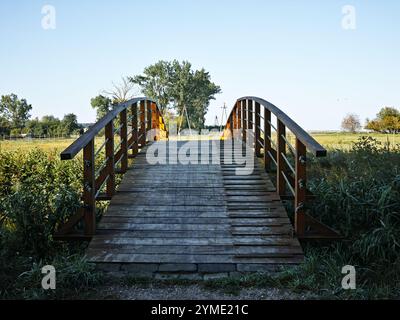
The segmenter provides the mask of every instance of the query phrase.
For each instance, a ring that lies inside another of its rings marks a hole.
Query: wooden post
[[[141,101],[140,104],[140,125],[139,136],[140,134],[139,142],[142,148],[145,146],[146,142],[146,121],[145,123],[146,110],[145,101]]]
[[[248,135],[251,135],[252,135],[254,139],[253,129],[253,101],[251,100],[247,100],[247,121]],[[250,148],[253,148],[253,145],[249,145]],[[250,138],[249,136],[247,137]]]
[[[132,147],[132,154],[135,155],[138,153],[138,116],[137,118],[138,104],[136,103],[131,106],[132,119],[131,121],[132,131],[132,135],[134,143]]]
[[[295,182],[295,231],[297,236],[304,236],[305,232],[305,210],[304,205],[306,201],[306,148],[304,144],[298,139],[296,139],[296,147]]]
[[[232,112],[233,116],[233,129],[236,130],[237,128],[237,110],[236,105],[235,105]]]
[[[152,124],[152,102],[148,101],[147,100],[146,111],[146,128],[147,132],[151,134]],[[148,141],[147,138],[151,139],[151,136],[148,134],[147,133],[148,137],[146,137],[146,141]]]
[[[281,136],[286,136],[286,129],[284,124],[278,119],[277,122],[277,193],[281,196],[285,194],[285,192],[286,182],[282,172],[286,172],[286,166],[285,161],[282,155],[286,155],[286,147],[284,138]]]
[[[126,109],[122,111],[121,110],[120,117],[121,129],[120,133],[121,143],[122,156],[121,165],[121,173],[126,173],[126,172],[128,168],[128,152],[127,125],[127,113]]]
[[[261,151],[260,153],[261,146],[260,142],[261,138],[260,133],[260,104],[257,102],[255,102],[255,145],[255,151],[256,157],[260,157],[261,155]]]
[[[247,100],[243,100],[241,103],[242,110],[242,114],[243,130],[243,136],[242,134],[243,143],[247,144],[246,143],[247,135],[246,129],[247,131],[247,117],[246,104]]]
[[[231,113],[229,117],[229,127],[231,138],[232,139],[233,139],[234,127],[234,122],[233,124],[234,120],[233,113]]]
[[[272,155],[271,140],[271,123],[270,125],[271,119],[271,112],[264,107],[263,106],[264,112],[264,159],[265,171],[268,171],[267,172],[271,170],[271,166],[272,160],[269,155],[268,153],[269,151]]]
[[[95,234],[96,226],[96,215],[95,192],[96,194],[95,185],[95,164],[94,153],[95,155],[94,146],[94,138],[84,147],[83,153],[84,169],[83,175],[84,181],[83,195],[84,211],[84,220],[85,224],[84,229],[85,235],[91,236]]]
[[[114,128],[113,121],[111,121],[106,125],[105,130],[105,138],[107,141],[105,146],[106,158],[108,158],[107,165],[107,173],[108,177],[107,184],[106,193],[108,197],[112,197],[115,193],[115,179],[114,156]]]
[[[241,130],[242,128],[242,113],[241,102],[237,101],[236,108],[237,106],[238,116],[238,121],[237,119],[238,129]]]
[[[152,102],[151,105],[151,123],[152,137],[151,137],[155,142],[157,139],[157,130],[158,116],[157,107],[156,103]]]

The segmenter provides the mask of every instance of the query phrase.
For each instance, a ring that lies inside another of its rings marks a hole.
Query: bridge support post
[[[264,112],[264,161],[265,171],[269,172],[271,170],[271,166],[272,160],[270,157],[269,153],[272,153],[271,142],[271,112],[264,107],[263,106]]]
[[[84,214],[83,216],[85,224],[84,229],[85,235],[90,236],[95,235],[96,223],[96,217],[95,188],[95,163],[94,138],[83,148],[84,174],[83,172],[84,177],[83,200],[84,206],[83,210]]]
[[[108,197],[112,197],[115,193],[115,171],[114,164],[115,166],[114,155],[114,128],[113,121],[111,121],[106,125],[105,130],[105,137],[106,141],[107,141],[105,146],[106,158],[108,159],[107,164],[107,172],[108,178],[107,182],[106,193]]]
[[[128,168],[128,152],[127,121],[127,113],[126,109],[122,111],[121,111],[120,115],[121,131],[120,130],[121,146],[122,153],[121,158],[122,156],[121,165],[121,172],[125,174]]]
[[[304,207],[306,199],[306,148],[304,144],[298,139],[296,139],[296,151],[295,170],[296,174],[295,175],[295,232],[298,237],[303,237],[305,233],[305,207]]]
[[[255,151],[256,157],[260,157],[261,155],[261,151],[260,153],[261,148],[261,144],[260,127],[260,104],[257,102],[255,102],[255,145]]]
[[[131,106],[132,119],[131,121],[132,131],[132,135],[134,143],[132,147],[132,154],[135,156],[138,152],[138,116],[137,118],[138,104],[136,103]]]
[[[277,193],[281,196],[285,195],[286,183],[284,176],[284,174],[286,171],[286,167],[284,157],[286,154],[286,146],[284,138],[282,138],[286,136],[286,127],[278,118],[277,123],[277,178]]]

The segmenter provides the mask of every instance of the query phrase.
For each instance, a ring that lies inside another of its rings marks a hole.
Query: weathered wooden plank
[[[175,254],[179,252],[186,254],[211,255],[209,254],[230,255],[238,256],[242,255],[279,256],[291,256],[303,253],[301,247],[264,246],[238,246],[216,245],[212,246],[208,245],[199,245],[195,246],[191,245],[160,246],[148,245],[111,244],[99,244],[97,245],[92,245],[87,253],[96,254],[99,252],[107,252],[133,254]]]
[[[89,256],[89,261],[93,262],[134,263],[180,263],[184,264],[189,263],[203,264],[224,263],[243,263],[243,259],[239,259],[235,257],[227,255],[193,255],[175,254],[171,255],[165,254],[116,254],[105,251]],[[256,264],[260,263],[267,264],[289,264],[300,263],[303,259],[302,255],[292,255],[287,257],[269,258],[270,257],[254,258],[249,258],[245,260],[245,263],[250,264]]]
[[[273,236],[266,238],[255,236],[249,236],[238,239],[234,239],[233,237],[217,237],[209,238],[211,237],[196,238],[190,237],[186,238],[176,237],[178,238],[153,237],[149,238],[141,237],[124,237],[122,232],[117,234],[99,234],[94,237],[89,246],[100,246],[109,244],[130,245],[143,245],[170,246],[168,245],[174,246],[185,245],[189,246],[216,245],[250,246],[271,246],[294,247],[300,247],[298,240],[287,236],[285,237],[281,237]]]

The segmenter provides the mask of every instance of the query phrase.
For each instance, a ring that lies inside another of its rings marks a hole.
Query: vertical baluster
[[[140,132],[139,130],[140,137],[139,142],[142,149],[145,146],[146,142],[146,121],[145,123],[146,110],[145,101],[141,101],[140,104]]]
[[[131,106],[132,120],[131,119],[132,132],[132,141],[134,141],[134,143],[132,147],[132,154],[135,155],[138,153],[138,116],[137,118],[138,104],[136,103]]]
[[[105,130],[105,137],[107,141],[105,146],[106,158],[108,158],[107,165],[107,172],[108,178],[107,182],[106,193],[108,197],[112,197],[115,193],[115,184],[114,151],[114,128],[113,121],[111,121],[106,125]]]
[[[128,154],[127,127],[127,113],[126,108],[125,110],[121,111],[120,116],[121,132],[120,130],[121,146],[122,153],[121,168],[121,173],[126,173],[126,172],[128,168]]]
[[[242,128],[242,113],[241,102],[239,101],[237,102],[238,118],[238,122],[237,120],[238,125],[238,129],[241,130]]]
[[[286,148],[285,141],[283,137],[284,136],[286,135],[286,129],[284,124],[278,119],[277,122],[277,193],[281,196],[285,194],[286,181],[285,180],[282,172],[286,173],[286,164],[284,159],[282,155],[286,155]]]
[[[146,142],[151,140],[151,136],[152,122],[152,103],[153,102],[147,101],[146,112],[146,129],[148,133],[146,138]]]
[[[243,143],[246,143],[247,135],[247,118],[246,101],[248,100],[244,100],[241,102],[242,114],[242,119],[243,131],[242,140],[243,138]]]
[[[295,178],[295,229],[297,236],[304,236],[305,232],[305,210],[304,206],[306,199],[306,148],[304,144],[298,139],[296,139],[296,160],[295,169],[296,173]]]
[[[96,221],[95,188],[95,164],[94,153],[95,155],[94,146],[94,138],[85,146],[83,151],[84,171],[83,175],[84,181],[83,195],[84,209],[84,220],[85,224],[84,229],[85,235],[91,236],[95,234],[96,225]]]
[[[256,157],[260,157],[261,155],[260,148],[261,150],[260,139],[261,141],[260,132],[260,104],[257,102],[255,102],[255,151]]]
[[[231,113],[229,117],[229,127],[231,139],[233,139],[233,135],[234,125],[233,121],[234,123],[233,113]]]
[[[157,107],[156,103],[152,102],[151,105],[151,128],[152,132],[151,137],[153,141],[156,141],[157,139],[157,128],[158,118]]]
[[[247,100],[247,122],[248,136],[248,140],[251,141],[250,138],[251,138],[250,136],[251,134],[254,140],[253,127],[253,122],[254,124],[253,115],[253,101],[251,100]],[[249,145],[250,149],[251,148],[255,147],[253,145]]]
[[[263,106],[264,112],[264,159],[265,171],[269,172],[271,170],[271,166],[272,160],[270,157],[269,153],[273,154],[271,146],[271,112],[264,107]]]

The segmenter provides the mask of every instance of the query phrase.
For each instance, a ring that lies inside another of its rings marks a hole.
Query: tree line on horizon
[[[0,135],[13,136],[17,136],[24,134],[34,136],[44,136],[69,135],[81,133],[82,128],[78,123],[76,115],[72,113],[66,114],[61,120],[51,115],[44,116],[41,119],[37,118],[31,119],[30,111],[32,110],[32,105],[28,103],[26,99],[21,99],[14,93],[7,95],[2,95],[0,101]]]
[[[375,119],[371,120],[367,118],[365,124],[364,129],[379,133],[388,134],[400,134],[400,111],[395,108],[391,107],[383,107],[377,114]],[[342,130],[354,133],[358,132],[362,127],[360,120],[358,115],[354,114],[348,114],[343,120],[341,126]]]

